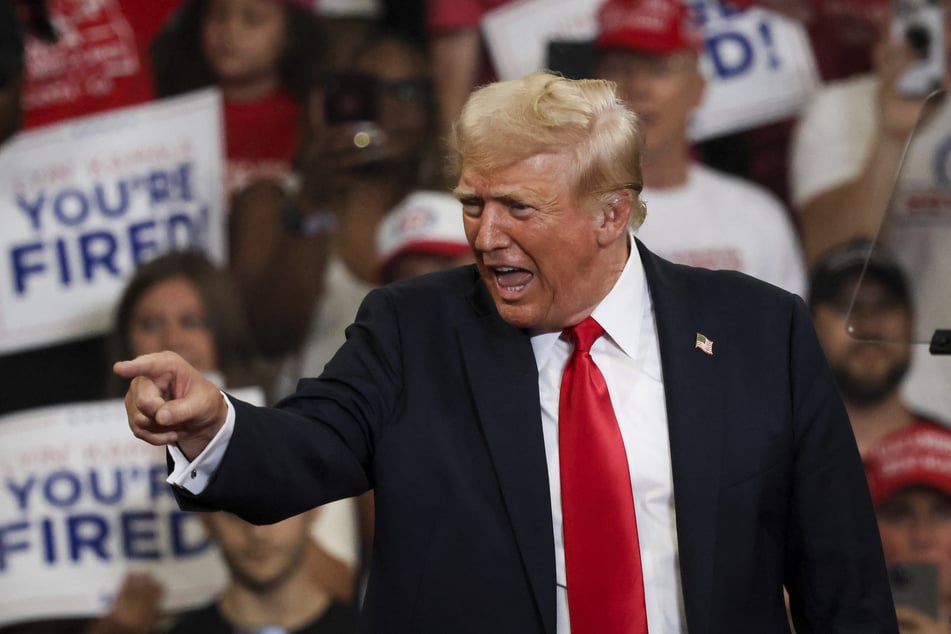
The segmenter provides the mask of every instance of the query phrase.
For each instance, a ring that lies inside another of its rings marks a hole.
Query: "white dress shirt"
[[[592,345],[591,354],[606,381],[625,446],[632,484],[647,612],[648,630],[652,633],[675,634],[686,631],[679,569],[672,475],[665,401],[657,334],[645,274],[635,243],[631,239],[631,255],[616,285],[595,309],[592,316],[607,332]],[[559,396],[562,374],[572,350],[571,344],[560,337],[560,332],[533,336],[532,343],[539,372],[539,385],[543,432],[548,466],[556,560],[557,606],[557,634],[570,633],[568,614],[560,484],[558,433]]]
[[[605,378],[625,445],[632,483],[645,592],[648,626],[650,633],[676,634],[683,632],[685,622],[679,569],[672,474],[663,383],[656,327],[645,275],[635,242],[631,239],[631,255],[616,285],[592,313],[607,333],[592,345],[591,354]],[[539,391],[550,488],[556,563],[557,634],[570,633],[568,614],[562,521],[558,440],[558,411],[561,377],[571,351],[570,344],[560,338],[559,332],[531,337],[539,374]],[[229,400],[226,422],[202,453],[190,464],[177,447],[168,446],[175,466],[167,481],[197,494],[203,490],[220,462],[233,430],[235,413]]]

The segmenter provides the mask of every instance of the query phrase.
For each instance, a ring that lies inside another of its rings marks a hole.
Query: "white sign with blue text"
[[[123,401],[109,400],[34,409],[0,417],[0,627],[14,622],[99,615],[109,609],[126,571],[147,571],[164,587],[163,610],[176,611],[208,603],[219,593],[228,577],[222,560],[195,515],[179,510],[167,481],[166,451],[135,438],[129,430]],[[232,391],[240,398],[259,403],[263,401],[261,390],[250,388]]]
[[[702,27],[705,43],[699,62],[707,82],[704,100],[692,119],[689,134],[693,140],[699,141],[781,120],[796,113],[819,85],[818,66],[805,29],[799,22],[775,12],[759,8],[739,10],[720,0],[683,0],[690,6]],[[481,29],[496,73],[501,80],[514,79],[547,67],[546,55],[549,42],[557,40],[594,41],[598,29],[596,13],[603,0],[516,0],[490,12],[483,18]]]
[[[167,250],[177,248],[196,248],[206,251],[215,261],[224,262],[221,102],[217,90],[206,90],[170,99],[73,120],[19,134],[0,149],[0,354],[105,331],[109,325],[112,308],[126,280],[138,265]]]

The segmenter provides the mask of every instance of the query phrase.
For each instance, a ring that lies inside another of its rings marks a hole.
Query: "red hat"
[[[700,52],[703,46],[703,39],[699,27],[688,8],[681,0],[607,0],[598,11],[599,34],[595,45],[600,49],[621,48],[663,55],[685,50]]]
[[[931,487],[951,496],[951,430],[939,425],[927,423],[915,423],[891,433],[874,445],[865,459],[865,468],[873,503],[877,506],[895,492],[904,487],[918,485]]]

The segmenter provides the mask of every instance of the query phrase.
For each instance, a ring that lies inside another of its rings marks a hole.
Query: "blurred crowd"
[[[112,330],[0,355],[0,415],[41,406],[121,396],[126,388],[110,375],[112,361],[171,348],[229,388],[258,386],[271,403],[292,392],[299,377],[318,375],[342,341],[364,295],[376,286],[471,262],[471,257],[442,142],[471,89],[497,76],[486,45],[485,18],[512,0],[0,0],[0,152],[9,151],[17,135],[91,115],[216,87],[221,97],[225,261],[197,251],[169,251],[141,265],[116,299]],[[906,270],[877,238],[906,145],[922,110],[924,97],[902,91],[898,79],[920,54],[890,28],[895,8],[890,0],[734,0],[731,11],[770,10],[802,25],[817,64],[820,84],[793,116],[697,143],[689,127],[710,85],[700,61],[706,43],[692,12],[709,3],[672,0],[608,0],[598,5],[590,76],[614,81],[645,130],[642,194],[648,217],[637,235],[649,249],[680,264],[740,270],[799,295],[809,304],[825,353],[837,378],[868,473],[889,566],[928,565],[936,570],[934,606],[898,606],[906,631],[951,633],[951,466],[951,412],[948,362],[912,342],[916,272]],[[229,579],[215,603],[188,615],[163,613],[159,606],[165,589],[146,573],[128,573],[110,610],[97,617],[15,624],[3,632],[210,632],[216,631],[353,632],[357,626],[361,588],[372,562],[373,492],[271,526],[255,527],[222,512],[203,517],[203,524],[228,565]],[[951,52],[951,2],[945,37]]]

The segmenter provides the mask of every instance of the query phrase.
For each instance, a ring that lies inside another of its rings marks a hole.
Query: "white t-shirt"
[[[647,206],[647,218],[636,234],[650,250],[674,262],[714,269],[738,270],[800,295],[804,294],[806,281],[802,254],[796,233],[787,212],[779,200],[765,189],[739,178],[719,172],[700,164],[691,164],[685,186],[666,189],[645,188],[641,195]]]

